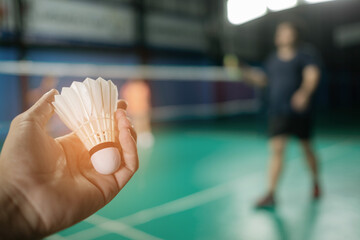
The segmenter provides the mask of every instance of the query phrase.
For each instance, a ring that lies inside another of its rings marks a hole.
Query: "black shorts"
[[[270,137],[274,137],[280,135],[291,135],[295,136],[300,139],[305,140],[310,139],[312,135],[312,121],[311,117],[295,116],[270,116],[269,121],[269,135]]]

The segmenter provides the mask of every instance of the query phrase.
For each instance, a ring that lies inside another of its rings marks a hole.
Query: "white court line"
[[[80,231],[76,233],[70,235],[66,237],[66,240],[74,240],[83,239],[81,240],[90,239],[94,239],[98,237],[105,236],[103,235],[109,234],[109,231],[106,230],[98,227],[96,226],[86,230]]]
[[[106,218],[99,218],[96,214],[96,221],[92,220],[93,216],[85,220],[89,222],[92,221],[100,227],[104,226],[109,222],[111,222],[111,228],[117,229],[122,229],[125,221],[129,226],[134,226],[142,224],[162,217],[167,216],[193,208],[200,206],[223,197],[227,194],[235,193],[234,188],[239,189],[242,184],[246,184],[250,182],[255,178],[258,178],[263,172],[256,172],[237,179],[228,183],[219,185],[193,194],[148,209],[142,210],[138,212],[116,220],[109,220]],[[318,153],[323,152],[330,157],[345,145],[351,141],[347,139],[345,140],[318,150]],[[77,233],[77,235],[82,237],[76,239],[91,239],[94,231],[93,229],[88,229]],[[123,235],[123,232],[120,230],[116,233]],[[331,158],[326,158],[322,161],[327,161]],[[70,239],[75,239],[73,234]],[[297,160],[303,157],[299,157],[293,160]]]
[[[96,225],[95,227],[82,231],[72,234],[65,238],[68,240],[78,240],[93,239],[104,235],[110,233],[116,233],[127,238],[135,240],[162,240],[159,238],[144,232],[131,227],[123,223],[100,216],[95,214],[85,220],[90,223]]]

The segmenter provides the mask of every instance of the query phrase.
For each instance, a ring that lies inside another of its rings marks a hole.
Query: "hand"
[[[241,73],[242,71],[242,79],[246,82],[256,87],[260,87],[261,88],[266,87],[267,83],[267,78],[264,72],[261,70],[257,68],[251,67],[242,67],[240,70]]]
[[[309,102],[309,96],[306,92],[301,90],[297,90],[293,95],[291,101],[291,103],[292,107],[295,111],[300,113],[305,111],[307,109]]]
[[[116,117],[119,133],[119,140],[122,150],[122,162],[118,171],[112,175],[102,175],[96,172],[91,164],[89,153],[74,133],[55,139],[48,135],[45,129],[46,124],[54,112],[52,104],[56,90],[52,90],[47,93],[31,108],[18,116],[13,120],[0,157],[0,239],[36,239],[49,235],[72,225],[86,218],[110,202],[127,183],[138,169],[138,158],[136,144],[136,135],[126,114],[126,105],[125,101],[119,101]]]

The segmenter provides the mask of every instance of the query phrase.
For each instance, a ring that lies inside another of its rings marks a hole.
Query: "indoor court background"
[[[121,70],[127,67],[175,67],[179,70],[162,79],[144,77],[151,90],[152,125],[155,142],[151,148],[139,148],[140,170],[111,203],[92,216],[72,227],[51,236],[46,239],[228,239],[305,240],[360,239],[360,18],[360,2],[356,0],[315,1],[311,0],[272,1],[254,0],[108,0],[99,1],[85,0],[0,0],[1,33],[0,38],[0,147],[5,139],[11,120],[29,106],[28,95],[30,90],[41,89],[41,84],[52,79],[58,90],[74,81],[82,81],[86,76],[111,78],[120,89],[130,78]],[[254,210],[255,202],[265,190],[269,150],[267,146],[266,123],[266,92],[239,82],[204,73],[213,68],[222,70],[223,56],[229,53],[237,55],[242,62],[259,67],[273,49],[273,33],[277,22],[295,18],[303,23],[305,40],[317,48],[322,60],[322,79],[315,98],[317,107],[314,144],[321,161],[321,182],[323,186],[323,197],[315,203],[311,198],[311,183],[301,150],[293,138],[286,153],[286,168],[280,184],[277,207],[274,211]],[[51,126],[53,134],[61,134],[67,129],[55,119]],[[191,79],[189,68],[198,67],[205,69]],[[35,68],[45,63],[50,68]]]

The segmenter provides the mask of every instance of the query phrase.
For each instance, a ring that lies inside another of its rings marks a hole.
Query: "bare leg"
[[[304,152],[308,166],[309,166],[310,170],[314,183],[317,183],[318,181],[318,164],[317,159],[314,152],[313,148],[312,148],[310,140],[302,140],[300,141]]]
[[[134,125],[135,130],[140,134],[146,132],[151,132],[151,118],[149,114],[145,114],[147,115],[135,116],[133,116],[132,119],[132,121]]]
[[[270,144],[271,154],[269,170],[269,189],[268,187],[269,194],[273,195],[275,192],[277,187],[278,181],[282,171],[283,165],[284,152],[287,140],[287,136],[283,135],[281,136],[277,136],[270,139]]]
[[[278,182],[280,176],[282,171],[283,163],[284,152],[287,140],[287,136],[285,135],[280,135],[282,136],[277,136],[270,139],[270,144],[271,153],[269,171],[269,182],[268,191],[266,195],[261,199],[258,202],[256,206],[258,208],[264,208],[273,207],[275,204],[274,196]]]
[[[149,148],[153,146],[154,144],[154,137],[151,131],[151,119],[149,114],[145,114],[147,115],[138,116],[136,119],[135,117],[133,122],[136,130],[138,134],[138,146],[142,148]]]
[[[318,161],[314,151],[311,144],[310,140],[301,140],[301,145],[303,149],[306,159],[308,165],[310,170],[313,181],[314,192],[313,193],[314,197],[317,198],[320,196],[319,182],[318,169]]]

